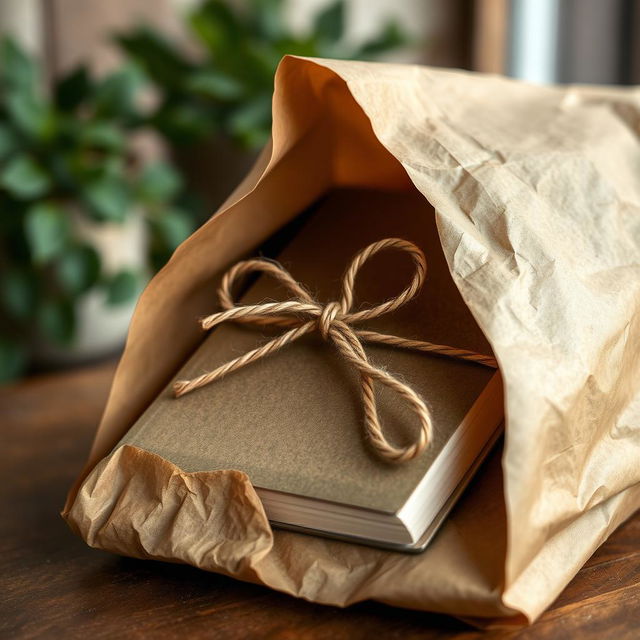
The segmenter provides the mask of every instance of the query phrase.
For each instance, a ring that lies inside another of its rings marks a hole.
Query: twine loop
[[[279,336],[207,373],[190,380],[177,381],[174,385],[174,394],[178,397],[211,383],[248,364],[275,352],[306,334],[317,331],[325,341],[333,343],[341,355],[356,368],[359,373],[367,439],[376,453],[384,460],[392,462],[403,462],[419,456],[430,442],[432,429],[431,413],[422,398],[408,385],[384,370],[370,363],[363,347],[363,342],[379,343],[462,359],[495,368],[497,364],[494,358],[466,350],[354,328],[354,324],[393,312],[414,298],[419,292],[425,280],[427,265],[424,254],[414,243],[398,238],[389,238],[374,243],[363,249],[353,258],[343,277],[340,298],[336,301],[320,303],[278,263],[265,259],[251,259],[237,263],[223,276],[218,294],[222,310],[200,320],[201,326],[207,330],[228,321],[251,325],[279,327],[288,329]],[[400,294],[384,302],[353,312],[355,282],[357,274],[366,261],[378,252],[388,249],[400,250],[408,254],[413,261],[414,272],[410,282]],[[380,424],[373,382],[379,382],[399,394],[411,407],[419,421],[419,432],[414,442],[404,447],[393,445],[386,437]],[[232,294],[233,284],[247,273],[261,273],[275,278],[293,297],[289,300],[237,306]]]

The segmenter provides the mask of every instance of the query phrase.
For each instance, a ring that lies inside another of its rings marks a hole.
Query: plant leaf
[[[189,73],[191,65],[182,55],[178,48],[158,33],[147,27],[141,27],[131,33],[117,38],[119,44],[141,67],[156,83],[165,89],[178,88],[182,85],[185,75]]]
[[[154,221],[154,231],[163,245],[168,251],[172,252],[192,233],[194,226],[191,215],[188,212],[175,208],[167,210]]]
[[[31,139],[42,141],[50,140],[55,131],[55,116],[45,101],[31,92],[13,91],[6,96],[5,104],[10,119],[19,130]]]
[[[115,175],[104,175],[92,181],[84,187],[83,194],[86,202],[96,219],[104,221],[120,222],[124,221],[129,211],[131,204],[129,189],[124,179]]]
[[[246,148],[258,148],[268,140],[271,130],[271,95],[258,95],[252,100],[248,101],[242,106],[235,110],[229,121],[229,126],[234,137],[242,143]]]
[[[0,184],[5,187],[10,194],[19,199],[30,199],[39,197],[46,193],[51,186],[49,178],[42,168],[38,165],[34,159],[27,155],[23,154],[12,159],[5,167],[0,176]]]
[[[2,80],[5,85],[12,88],[18,88],[24,91],[32,91],[37,86],[39,78],[38,68],[33,59],[20,47],[16,41],[11,38],[5,37],[0,45],[0,67]]]
[[[192,74],[187,80],[185,84],[186,90],[211,98],[224,101],[236,100],[242,96],[244,92],[244,87],[242,83],[236,79],[226,74],[211,69],[207,69]]]
[[[70,344],[73,338],[75,331],[75,311],[72,303],[66,300],[44,300],[38,310],[37,321],[41,333],[45,339],[55,344],[64,345]]]
[[[100,257],[94,248],[88,245],[77,245],[70,248],[60,255],[55,265],[56,278],[65,292],[71,296],[77,296],[89,290],[98,281],[100,273]]]
[[[123,269],[107,279],[105,283],[106,295],[106,301],[108,305],[115,306],[124,304],[134,299],[138,293],[140,284],[138,275],[133,271],[129,269]]]
[[[4,160],[7,157],[17,148],[18,142],[14,133],[9,127],[2,124],[0,124],[0,161]]]
[[[102,122],[93,120],[84,126],[80,133],[80,140],[83,144],[105,150],[117,152],[123,149],[125,145],[125,139],[121,131],[114,124],[107,122]]]
[[[172,199],[177,193],[182,185],[180,177],[176,171],[164,162],[158,162],[148,165],[142,172],[138,185],[140,196],[145,200],[154,203],[163,203]]]
[[[256,34],[260,39],[268,41],[275,41],[284,38],[286,30],[286,23],[283,17],[283,0],[252,0],[251,5],[251,12],[254,17],[254,21],[256,26]]]
[[[219,64],[223,62],[228,55],[237,55],[238,43],[246,38],[246,34],[235,13],[228,3],[218,0],[207,0],[197,7],[195,11],[189,16],[188,20],[192,30],[206,47]]]
[[[32,273],[25,270],[12,269],[3,273],[0,282],[0,307],[10,316],[18,320],[28,319],[33,313],[35,307],[37,296],[37,288]]]
[[[107,76],[99,82],[95,89],[95,93],[93,99],[97,115],[104,117],[118,117],[127,118],[136,115],[136,98],[138,90],[142,83],[139,73],[133,66],[129,65]]]
[[[344,34],[345,20],[345,7],[344,0],[337,0],[315,15],[313,31],[318,38],[326,42],[335,43],[342,39]]]
[[[179,146],[184,146],[206,138],[215,131],[217,118],[214,109],[210,108],[206,110],[195,105],[186,102],[182,104],[163,108],[154,116],[153,124],[173,143]]]
[[[32,260],[36,263],[44,263],[62,251],[66,245],[70,234],[70,226],[68,216],[64,210],[52,203],[42,202],[34,205],[27,211],[25,219],[25,233],[31,250]]]
[[[86,65],[79,65],[66,74],[56,83],[54,91],[56,105],[63,111],[67,112],[75,110],[91,93],[93,89],[91,79]]]
[[[0,337],[0,384],[4,384],[18,378],[24,373],[27,363],[27,350],[25,346],[11,339]]]

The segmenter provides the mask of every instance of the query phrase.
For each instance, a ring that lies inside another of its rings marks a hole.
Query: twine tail
[[[473,351],[429,342],[404,338],[397,336],[379,333],[374,331],[362,330],[355,330],[356,335],[362,340],[369,343],[377,343],[407,349],[419,351],[426,353],[431,353],[475,363],[496,369],[498,368],[498,363],[494,357],[477,353]]]

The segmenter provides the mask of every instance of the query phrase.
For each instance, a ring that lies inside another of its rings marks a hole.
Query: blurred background
[[[114,356],[121,349],[135,302],[148,279],[167,261],[175,247],[215,211],[250,167],[270,133],[272,80],[276,65],[284,54],[417,63],[503,74],[536,83],[640,84],[640,0],[0,0],[0,384],[40,371],[66,367]]]

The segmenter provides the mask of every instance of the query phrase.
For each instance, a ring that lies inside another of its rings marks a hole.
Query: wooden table
[[[106,397],[114,367],[112,363],[73,372],[34,378],[15,386],[0,389],[0,415],[2,439],[1,527],[2,563],[0,574],[0,638],[209,638],[338,639],[377,638],[548,638],[611,639],[640,638],[640,514],[630,520],[596,553],[543,617],[534,626],[516,631],[481,633],[449,617],[397,609],[370,602],[343,609],[311,604],[270,590],[184,566],[129,559],[90,549],[70,532],[58,514],[67,490],[85,458]]]

